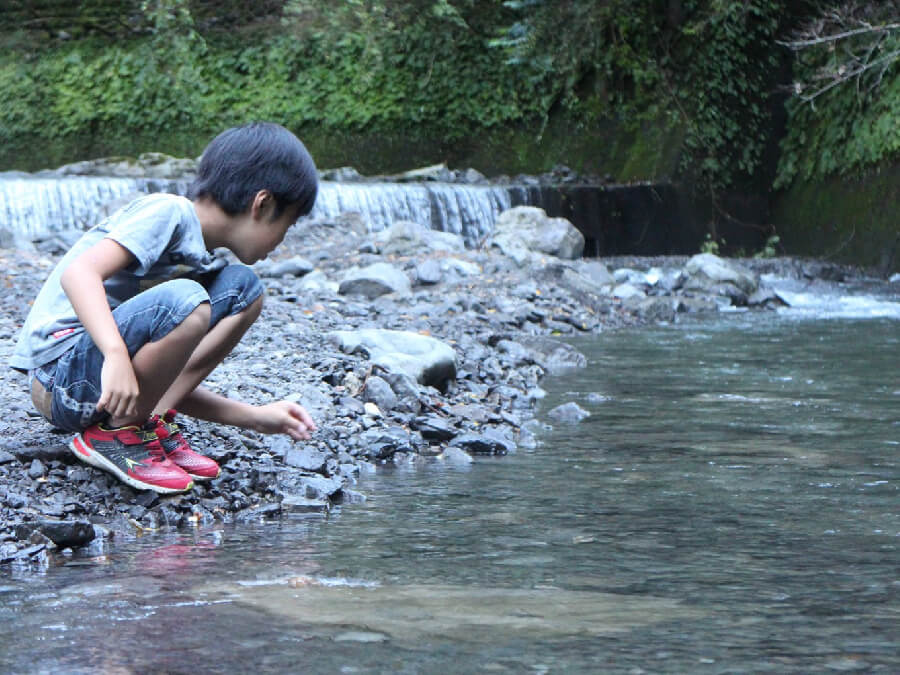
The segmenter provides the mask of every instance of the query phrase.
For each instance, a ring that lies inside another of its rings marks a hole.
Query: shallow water
[[[13,575],[0,582],[0,670],[15,672],[429,672],[791,672],[900,670],[898,451],[900,444],[900,325],[895,319],[849,320],[800,310],[600,335],[576,343],[591,359],[585,371],[547,380],[539,417],[558,403],[574,401],[592,413],[584,422],[541,430],[539,448],[459,468],[427,460],[365,478],[359,487],[371,498],[322,520],[308,519],[141,537],[75,556],[37,576]]]

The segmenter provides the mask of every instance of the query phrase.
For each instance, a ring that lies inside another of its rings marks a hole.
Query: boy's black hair
[[[276,218],[288,207],[299,206],[298,217],[310,213],[315,202],[318,186],[318,175],[312,159],[302,142],[292,133],[281,125],[267,122],[256,122],[228,129],[214,138],[203,152],[196,177],[189,190],[189,198],[210,197],[230,216],[247,211],[255,194],[262,190],[271,190],[276,202]]]

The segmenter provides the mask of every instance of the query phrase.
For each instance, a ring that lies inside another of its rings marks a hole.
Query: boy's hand
[[[105,357],[101,371],[101,396],[97,404],[97,410],[104,410],[109,413],[112,418],[125,418],[134,417],[137,413],[137,408],[139,388],[132,363],[127,352],[111,354]]]
[[[312,432],[316,430],[316,426],[306,410],[298,404],[288,401],[280,401],[256,407],[256,419],[255,430],[268,434],[283,433],[288,435],[295,440],[308,440]]]

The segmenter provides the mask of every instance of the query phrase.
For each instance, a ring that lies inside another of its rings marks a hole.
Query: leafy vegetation
[[[276,119],[294,129],[377,136],[421,133],[450,144],[502,129],[529,129],[536,142],[559,118],[569,120],[576,133],[603,129],[634,140],[619,165],[625,175],[653,179],[671,163],[661,160],[676,148],[678,176],[714,196],[735,186],[760,190],[847,172],[858,172],[896,158],[900,152],[899,1],[854,3],[810,0],[445,0],[219,0],[44,0],[40,3],[12,0],[0,16],[0,90],[0,141],[9,155],[40,142],[77,144],[82,139],[185,137],[196,152],[205,139],[225,126],[256,118]],[[785,99],[788,117],[786,133],[782,122]],[[523,170],[545,170],[549,166],[522,166]]]

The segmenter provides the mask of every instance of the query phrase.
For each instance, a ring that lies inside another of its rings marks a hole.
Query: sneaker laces
[[[145,422],[136,433],[139,438],[143,441],[143,446],[149,454],[151,461],[158,462],[164,462],[166,458],[165,452],[161,443],[160,438],[158,424],[158,416],[154,416]]]

